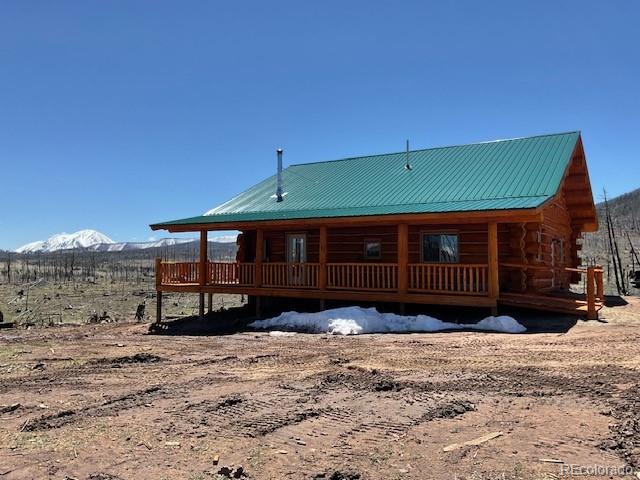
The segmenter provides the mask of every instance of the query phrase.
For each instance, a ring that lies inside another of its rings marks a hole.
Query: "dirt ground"
[[[249,331],[216,335],[185,336],[148,334],[149,324],[101,324],[0,331],[0,479],[221,479],[220,468],[229,467],[238,478],[269,479],[522,479],[586,478],[561,475],[567,469],[640,467],[640,305],[635,298],[626,306],[604,309],[604,322],[569,322],[565,328],[545,328],[555,324],[549,316],[537,318],[532,333],[514,335],[460,331],[428,334],[379,334],[347,337],[305,334],[279,336]],[[620,470],[589,478],[634,478]],[[497,436],[477,445],[462,444],[492,433]]]

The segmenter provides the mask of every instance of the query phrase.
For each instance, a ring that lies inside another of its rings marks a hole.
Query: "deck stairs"
[[[570,314],[583,316],[587,314],[587,300],[570,296],[562,297],[564,296],[545,295],[521,293],[501,293],[499,303],[503,305],[547,311],[566,314]],[[603,305],[600,300],[596,300],[596,311],[599,311]]]

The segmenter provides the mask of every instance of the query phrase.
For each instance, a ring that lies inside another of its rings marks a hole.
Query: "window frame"
[[[426,264],[433,264],[454,265],[460,263],[460,232],[457,230],[424,230],[420,232],[420,241],[419,245],[420,255],[420,262]],[[424,239],[426,235],[451,235],[457,237],[456,247],[457,245],[456,257],[455,261],[451,262],[444,261],[440,260],[436,261],[429,261],[424,258]]]
[[[365,238],[363,242],[363,258],[366,260],[380,260],[382,257],[382,242],[381,238]],[[369,256],[367,246],[367,245],[371,243],[375,243],[379,244],[379,254],[376,256]]]
[[[539,263],[543,263],[544,261],[544,248],[542,238],[543,234],[541,229],[540,228],[536,231],[537,247],[537,251],[535,259],[535,261]]]

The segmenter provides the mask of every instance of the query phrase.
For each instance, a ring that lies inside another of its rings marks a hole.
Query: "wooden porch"
[[[157,271],[158,285],[164,289],[175,287],[199,287],[211,287],[204,290],[218,290],[222,288],[241,293],[249,287],[257,289],[313,290],[324,291],[338,290],[347,291],[402,293],[399,289],[400,284],[405,283],[405,292],[448,294],[488,297],[488,266],[475,264],[408,264],[407,276],[404,282],[398,276],[398,263],[328,263],[322,266],[318,263],[288,263],[284,262],[264,263],[260,266],[260,273],[255,275],[259,266],[254,263],[222,262],[206,262],[204,278],[199,262],[157,262]]]
[[[156,267],[157,291],[178,291],[204,294],[222,293],[299,298],[345,300],[357,298],[364,301],[397,302],[486,307],[495,310],[498,304],[571,314],[585,315],[591,319],[597,318],[597,313],[602,307],[604,296],[601,268],[569,269],[572,273],[584,275],[586,295],[551,293],[547,294],[503,292],[496,295],[489,293],[489,264],[406,264],[406,276],[399,277],[400,266],[396,263],[296,263],[276,262],[272,263],[206,262],[202,269],[200,262],[164,262],[157,258]]]
[[[358,227],[317,225],[295,230],[254,228],[242,232],[246,236],[240,244],[236,262],[209,261],[207,250],[207,230],[200,230],[200,254],[198,262],[167,262],[156,259],[156,289],[158,293],[158,315],[160,319],[162,290],[200,293],[200,315],[204,316],[204,295],[216,293],[243,294],[256,297],[258,310],[261,297],[286,297],[324,300],[366,301],[485,307],[496,313],[499,304],[586,315],[594,320],[603,298],[602,268],[568,268],[562,263],[529,261],[530,251],[538,255],[540,243],[513,242],[512,230],[526,232],[525,224],[512,224],[489,221],[485,223],[461,224],[453,226],[412,225],[405,223],[389,226]],[[425,261],[426,257],[420,249],[422,236],[434,231],[456,232],[456,254],[440,262]],[[358,257],[357,248],[371,235],[379,239],[377,260],[352,261]],[[584,276],[585,295],[566,295],[566,290],[570,277],[574,279]],[[285,249],[285,240],[295,247],[296,242],[304,243],[303,254],[292,248]],[[547,282],[547,288],[535,287],[539,281]]]

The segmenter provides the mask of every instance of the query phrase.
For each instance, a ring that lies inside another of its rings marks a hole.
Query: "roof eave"
[[[189,223],[176,223],[166,223],[150,224],[152,231],[165,230],[172,233],[191,232],[206,230],[246,230],[258,228],[316,227],[323,225],[343,226],[350,225],[372,225],[405,223],[410,224],[476,223],[483,223],[491,221],[496,221],[500,223],[521,223],[542,221],[542,206],[532,208],[446,212],[424,213],[413,213],[353,216],[266,220],[223,222]]]

